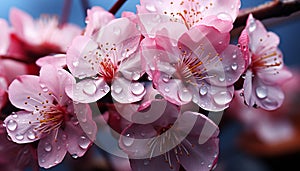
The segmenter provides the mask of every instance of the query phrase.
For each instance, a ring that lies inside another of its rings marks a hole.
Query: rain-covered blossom
[[[154,86],[167,100],[178,105],[185,104],[192,101],[204,109],[211,111],[217,111],[225,109],[228,105],[232,98],[234,90],[233,85],[244,71],[245,63],[241,52],[237,46],[229,45],[229,38],[227,33],[222,33],[213,27],[207,26],[200,26],[194,27],[189,30],[181,30],[177,27],[173,27],[171,26],[163,28],[157,32],[155,38],[145,38],[142,43],[142,52],[147,73],[152,77]]]
[[[218,135],[219,131],[218,126],[205,116],[196,112],[186,111],[182,111],[175,105],[163,100],[154,100],[131,117],[135,118],[139,118],[140,122],[144,119],[144,124],[140,124],[134,123],[130,125],[123,131],[119,141],[119,144],[123,151],[128,154],[131,166],[133,171],[142,170],[148,171],[153,170],[178,171],[181,164],[187,171],[208,171],[212,169],[216,163],[218,154]],[[157,117],[156,113],[161,113],[157,120],[153,122],[149,122],[149,118]],[[151,113],[147,110],[151,108]]]
[[[284,94],[281,88],[282,84],[291,77],[291,73],[285,68],[283,60],[283,56],[281,52],[278,48],[279,41],[280,41],[278,36],[272,32],[268,32],[260,21],[254,19],[252,15],[249,15],[246,27],[244,31],[243,31],[239,40],[241,47],[247,51],[244,53],[247,63],[247,70],[245,74],[245,78],[243,87],[244,91],[243,90],[244,99],[247,105],[251,106],[260,107],[266,110],[273,110],[278,108],[282,103],[284,99]]]
[[[8,116],[4,121],[8,134],[12,140],[17,143],[30,143],[39,140],[37,149],[39,165],[44,168],[48,168],[58,164],[62,161],[68,151],[75,158],[83,155],[91,144],[96,132],[96,124],[91,118],[91,110],[87,104],[73,104],[69,97],[65,94],[65,86],[72,83],[74,78],[66,71],[50,65],[47,65],[41,68],[40,76],[26,75],[20,76],[11,83],[8,89],[9,99],[13,105],[23,110]],[[85,133],[82,129],[89,130]]]
[[[67,94],[75,101],[86,103],[94,102],[100,99],[104,96],[111,90],[111,96],[117,101],[123,103],[130,103],[138,101],[142,98],[145,92],[143,84],[136,82],[141,76],[143,73],[140,62],[140,54],[139,47],[141,35],[137,29],[136,24],[125,18],[120,18],[112,21],[108,24],[101,28],[99,32],[91,37],[81,36],[76,37],[67,52],[67,65],[73,75],[81,80],[75,85],[67,87]]]
[[[137,6],[138,14],[142,14],[153,13],[167,15],[171,17],[171,21],[176,22],[181,22],[185,23],[187,28],[190,28],[194,26],[199,25],[213,26],[217,29],[222,32],[229,32],[232,28],[232,24],[236,18],[238,14],[240,6],[240,0],[230,0],[228,1],[212,0],[154,0],[156,1],[151,0],[141,0],[140,3],[142,4]]]

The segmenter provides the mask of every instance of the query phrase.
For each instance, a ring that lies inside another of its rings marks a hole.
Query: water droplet
[[[23,140],[24,138],[25,137],[21,134],[16,134],[15,138],[18,140]]]
[[[30,131],[27,133],[27,135],[28,139],[32,140],[36,138],[36,136],[34,132]]]
[[[251,32],[255,31],[256,27],[256,23],[254,19],[252,18],[251,18],[248,30],[250,31],[248,32]]]
[[[17,114],[16,115],[13,111],[12,117],[16,119],[18,117]]]
[[[221,41],[220,40],[218,44],[221,45],[224,43]]]
[[[210,164],[209,163],[208,168],[211,168],[213,166]]]
[[[206,164],[202,161],[201,164],[202,165]]]
[[[80,79],[82,79],[86,77],[88,75],[84,74],[79,74],[78,77]]]
[[[182,89],[178,90],[178,96],[180,100],[184,102],[188,102],[191,101],[192,97],[192,94],[189,92],[190,91],[185,88]]]
[[[202,95],[203,96],[207,94],[208,90],[209,89],[205,86],[201,86],[199,91],[200,95]]]
[[[132,83],[131,86],[131,92],[135,95],[141,95],[145,90],[145,89],[143,85],[144,84],[142,84],[138,82],[136,83]]]
[[[18,126],[16,121],[14,120],[10,120],[7,122],[7,126],[8,130],[13,131],[15,131],[17,127]]]
[[[221,12],[221,14],[220,12],[217,16],[217,18],[221,20],[232,21],[232,20],[231,16],[226,13]]]
[[[78,156],[79,155],[75,154],[70,155],[75,159],[79,158],[78,157]]]
[[[113,90],[116,94],[120,94],[122,91],[123,90],[121,86],[117,85],[113,85],[112,90],[113,88]]]
[[[41,90],[44,92],[48,92],[50,90],[46,87],[45,87]]]
[[[258,98],[262,99],[267,97],[267,88],[263,86],[259,86],[261,87],[257,87],[256,90],[256,94]]]
[[[116,35],[120,35],[121,31],[122,30],[118,27],[114,27],[113,30],[114,34]]]
[[[41,163],[45,163],[45,159],[43,159],[42,158]]]
[[[50,152],[52,149],[51,143],[50,145],[47,141],[45,144],[45,149],[44,147],[45,151]]]
[[[169,93],[170,91],[169,87],[165,87],[164,90],[166,93]]]
[[[150,161],[147,159],[144,160],[144,165],[147,166],[145,165],[149,165]]]
[[[79,65],[79,61],[75,61],[72,63],[74,67],[77,67]]]
[[[87,83],[86,83],[84,87],[83,92],[89,95],[91,95],[95,94],[96,90],[97,90],[96,86],[93,82],[89,82]]]
[[[90,143],[89,139],[84,136],[81,136],[79,140],[79,146],[83,149],[87,149],[90,144]]]
[[[232,97],[231,93],[227,91],[222,91],[224,92],[220,92],[215,95],[214,96],[214,101],[219,105],[225,105],[229,103],[232,99]]]
[[[145,8],[151,12],[155,12],[156,10],[155,6],[151,4],[148,4],[144,7],[147,7]]]
[[[224,76],[220,76],[219,79],[220,82],[224,82],[225,81],[225,77]]]
[[[168,83],[170,79],[169,76],[165,76],[161,79],[166,83]]]
[[[131,135],[130,134],[126,134],[126,136],[123,136],[123,144],[128,147],[132,145],[133,145],[134,141],[134,138],[129,136]]]
[[[238,67],[237,63],[233,63],[231,66],[232,70],[236,71],[238,68]]]
[[[233,54],[232,58],[233,56],[233,59],[237,58],[237,54]]]
[[[136,81],[137,80],[140,78],[140,73],[138,72],[133,72],[132,75],[132,79]]]

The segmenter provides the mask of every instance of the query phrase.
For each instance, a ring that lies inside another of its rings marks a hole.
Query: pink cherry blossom
[[[71,42],[73,38],[81,33],[81,29],[75,25],[69,24],[65,24],[60,26],[57,18],[49,16],[41,16],[39,19],[35,20],[28,14],[16,8],[12,8],[10,14],[10,20],[13,28],[14,33],[21,41],[25,43],[27,50],[31,52],[40,54],[40,53],[44,54],[49,51],[53,53],[54,52],[65,52],[68,46]]]
[[[40,76],[26,75],[20,76],[11,83],[8,89],[9,99],[13,105],[23,110],[8,116],[4,121],[8,134],[12,140],[17,143],[30,143],[39,140],[37,149],[39,165],[45,168],[49,168],[60,163],[63,159],[67,151],[75,158],[82,156],[88,148],[91,145],[96,133],[96,125],[91,116],[91,110],[87,104],[73,104],[71,100],[65,93],[65,86],[75,81],[71,74],[62,69],[59,69],[50,65],[46,65],[41,68]]]
[[[200,26],[194,27],[178,36],[178,29],[171,26],[158,31],[154,38],[147,38],[142,41],[142,50],[145,68],[147,73],[152,77],[154,86],[167,100],[178,105],[185,104],[192,101],[204,109],[212,111],[218,111],[227,108],[229,103],[232,99],[234,90],[233,85],[244,71],[245,63],[241,52],[237,46],[229,45],[229,38],[227,33],[222,33],[213,27],[207,26]]]
[[[278,108],[282,103],[284,98],[284,94],[281,88],[281,84],[291,77],[291,73],[284,67],[282,52],[278,49],[279,37],[272,32],[267,32],[265,28],[261,22],[254,19],[252,15],[250,15],[247,22],[247,25],[241,36],[239,41],[241,45],[247,51],[243,54],[246,54],[245,58],[249,63],[247,64],[248,68],[245,75],[244,85],[243,86],[244,92],[243,92],[245,101],[247,105],[252,106],[258,106],[266,110],[273,110]]]
[[[199,113],[187,111],[181,113],[178,107],[163,100],[153,100],[149,107],[162,110],[163,113],[159,119],[151,123],[145,124],[139,124],[133,123],[123,131],[119,141],[119,145],[124,152],[127,153],[130,160],[131,167],[133,171],[140,170],[150,171],[151,170],[178,171],[181,164],[187,171],[196,170],[207,171],[212,169],[216,163],[218,154],[218,137],[219,129],[214,123],[205,116]],[[136,114],[137,115],[143,115],[143,112],[147,113],[147,107]],[[161,104],[166,102],[167,104],[163,109]]]
[[[66,65],[66,54],[56,54],[54,55],[46,56],[38,59],[36,62],[37,65],[41,67],[45,65],[52,65],[57,67],[60,68],[66,67],[67,63]]]
[[[86,21],[87,25],[86,26],[85,32],[84,34],[88,36],[91,36],[100,30],[101,28],[114,19],[115,19],[114,15],[110,13],[104,9],[98,6],[95,6],[90,9],[87,10],[87,14]]]
[[[168,15],[172,17],[172,21],[177,22],[184,22],[188,28],[190,28],[196,25],[202,25],[213,26],[222,32],[229,32],[232,28],[232,24],[237,17],[240,6],[240,0],[231,0],[227,1],[213,0],[214,1],[208,0],[182,0],[178,1],[170,0],[159,0],[155,1],[151,0],[141,0],[140,3],[142,4],[137,6],[138,14],[153,13]]]
[[[86,103],[94,102],[100,99],[104,96],[111,90],[112,97],[117,101],[123,103],[129,103],[139,101],[145,93],[143,85],[137,81],[141,76],[144,73],[141,67],[139,45],[141,37],[140,32],[136,29],[136,24],[125,18],[120,18],[112,21],[103,27],[98,32],[91,37],[81,36],[76,37],[67,52],[67,65],[73,75],[81,80],[76,85],[68,86],[66,90],[67,94],[75,101]]]

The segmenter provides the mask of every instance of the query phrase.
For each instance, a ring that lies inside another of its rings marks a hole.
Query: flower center
[[[116,72],[117,68],[114,64],[110,58],[106,57],[101,61],[100,61],[99,65],[100,63],[99,76],[100,76],[104,78],[106,82],[111,83],[112,79],[113,79]]]
[[[61,127],[63,124],[66,118],[67,114],[65,107],[64,107],[57,105],[53,105],[49,106],[44,106],[44,109],[39,112],[42,117],[38,120],[40,124],[39,127],[36,128],[36,131],[38,131],[42,133],[48,133]]]
[[[271,68],[274,69],[274,74],[278,74],[277,68],[275,67],[278,67],[282,65],[282,62],[277,59],[283,57],[275,51],[273,52],[269,54],[265,54],[262,56],[258,57],[254,55],[253,56],[254,59],[252,63],[252,67],[254,71],[255,72],[260,69],[267,69]]]

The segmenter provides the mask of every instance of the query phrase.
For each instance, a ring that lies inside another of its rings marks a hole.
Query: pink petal
[[[92,40],[92,39],[86,36],[77,36],[73,41],[67,52],[67,65],[72,74],[76,77],[82,78],[94,76],[98,73],[99,69],[99,65],[97,65],[96,59],[99,55],[95,55],[95,51],[97,50],[98,44]],[[93,62],[96,65],[92,65]]]
[[[132,124],[124,130],[121,134],[119,141],[119,145],[122,150],[127,154],[128,154],[130,158],[135,159],[149,158],[148,154],[150,151],[149,145],[147,145],[153,137],[155,137],[157,134],[156,130],[149,124],[144,125],[142,124]]]
[[[260,54],[262,54],[267,50],[272,47],[277,47],[279,43],[279,37],[275,34],[271,32],[267,32],[267,31],[263,24],[259,21],[254,19],[252,15],[249,15],[246,28],[248,32],[250,41],[250,48],[253,53],[257,55]]]
[[[46,86],[49,90],[55,96],[58,103],[63,106],[64,105],[66,104],[69,99],[65,92],[65,88],[67,85],[71,85],[76,82],[75,81],[71,74],[69,73],[65,70],[60,68],[56,68],[55,66],[51,65],[46,65],[42,67],[40,71],[40,84],[42,84]]]
[[[243,30],[238,40],[238,42],[240,45],[241,50],[243,54],[243,56],[245,60],[245,68],[249,68],[248,67],[250,60],[249,44],[249,36],[247,32],[247,30]]]
[[[75,158],[83,156],[87,150],[92,144],[93,143],[89,138],[83,131],[81,127],[78,123],[75,124],[71,122],[67,122],[66,125],[65,131],[67,138],[66,143],[68,144],[67,149],[68,152]]]
[[[46,56],[38,59],[36,62],[37,65],[41,67],[45,65],[53,65],[58,68],[62,68],[67,65],[66,62],[66,55],[64,54],[58,54],[56,55],[50,56]]]
[[[6,21],[2,19],[0,19],[0,26],[1,30],[0,35],[1,39],[0,44],[0,55],[5,55],[7,52],[9,45],[10,39],[10,35],[9,37],[10,32],[9,27]]]
[[[117,77],[113,80],[111,88],[111,94],[114,100],[115,100],[120,103],[131,103],[139,101],[142,99],[146,92],[143,84],[138,82],[134,82],[126,79],[122,77]]]
[[[39,38],[34,25],[34,21],[32,17],[26,13],[16,8],[12,8],[10,11],[10,16],[9,16],[11,24],[19,38],[23,40],[23,41],[30,42],[34,44],[39,44],[41,43],[41,39]]]
[[[266,84],[272,85],[273,84],[282,84],[292,78],[292,73],[287,69],[289,68],[283,68],[275,71],[273,70],[259,70],[261,71],[257,73],[257,76]]]
[[[210,75],[216,75],[216,76],[209,79],[208,80],[214,85],[221,86],[232,85],[238,80],[245,70],[245,61],[242,54],[240,50],[237,46],[231,45],[229,45],[220,55],[221,60],[220,62],[216,62],[216,64],[212,65],[212,68],[209,68],[208,73]]]
[[[68,96],[73,100],[77,102],[86,103],[90,103],[95,102],[100,99],[107,94],[110,90],[110,88],[102,78],[101,78],[94,80],[90,79],[86,79],[79,82],[75,84],[69,85],[67,85],[65,90]]]
[[[66,139],[64,131],[60,130],[57,131],[59,132],[53,131],[44,138],[40,140],[37,151],[38,155],[38,160],[40,167],[46,168],[50,168],[60,163],[61,163],[65,156],[67,151],[66,143]]]
[[[43,137],[40,136],[43,136],[40,131],[34,130],[40,126],[40,124],[39,120],[43,120],[42,119],[39,113],[40,112],[35,112],[19,111],[21,112],[13,113],[14,114],[8,116],[4,121],[8,135],[11,137],[12,141],[13,141],[20,144],[33,142]]]
[[[101,29],[98,34],[96,34],[94,38],[101,47],[101,43],[104,47],[101,50],[103,54],[105,54],[110,53],[111,49],[117,48],[116,49],[117,54],[115,55],[116,61],[120,61],[129,56],[136,51],[140,42],[141,35],[139,31],[137,30],[136,26],[137,25],[129,20],[130,19],[124,18],[119,18],[121,19],[116,19],[112,21]]]
[[[95,6],[90,9],[87,10],[87,16],[86,20],[87,24],[85,32],[85,35],[90,36],[94,35],[97,32],[104,26],[108,23],[114,19],[115,19],[114,15],[110,13],[104,9],[100,7],[96,6]]]
[[[8,87],[6,79],[0,76],[0,112],[2,109],[6,104],[8,96],[7,95],[7,87]]]
[[[44,86],[46,85],[40,84],[40,80],[39,77],[30,75],[23,75],[14,80],[10,85],[8,89],[9,98],[12,104],[17,107],[29,111],[33,111],[37,110],[35,106],[42,108],[42,106],[46,106],[50,105],[53,100],[53,96],[49,93],[47,87]]]
[[[3,71],[8,82],[9,83],[13,81],[16,78],[21,75],[29,74],[28,73],[29,68],[28,65],[21,62],[18,62],[14,60],[6,59],[1,59],[1,64],[3,67]]]
[[[192,112],[188,111],[189,112],[184,112],[178,121],[178,123],[175,123],[174,126],[178,126],[177,130],[184,130],[178,132],[184,132],[188,131],[189,135],[181,142],[186,148],[189,155],[185,154],[183,155],[179,155],[180,159],[180,162],[186,170],[211,170],[216,163],[217,158],[219,149],[218,146],[219,141],[218,137],[219,131],[218,126],[212,121],[205,116],[196,112]],[[193,129],[189,132],[190,128],[191,126]]]
[[[190,89],[192,90],[193,98],[193,102],[197,104],[202,108],[209,111],[220,111],[226,109],[231,101],[233,97],[234,92],[234,88],[233,86],[225,87],[220,87],[213,85],[211,85],[204,81],[198,83],[199,87],[199,91],[195,91],[195,89]]]
[[[136,53],[132,56],[124,60],[123,60],[118,69],[126,79],[131,80],[137,80],[144,74],[144,70],[141,65],[141,59],[139,51],[138,53]]]
[[[232,30],[233,26],[233,23],[231,18],[228,14],[222,13],[221,14],[217,16],[215,15],[210,16],[206,17],[202,20],[201,21],[198,25],[201,23],[201,25],[209,26],[213,27],[222,33],[228,33]]]

